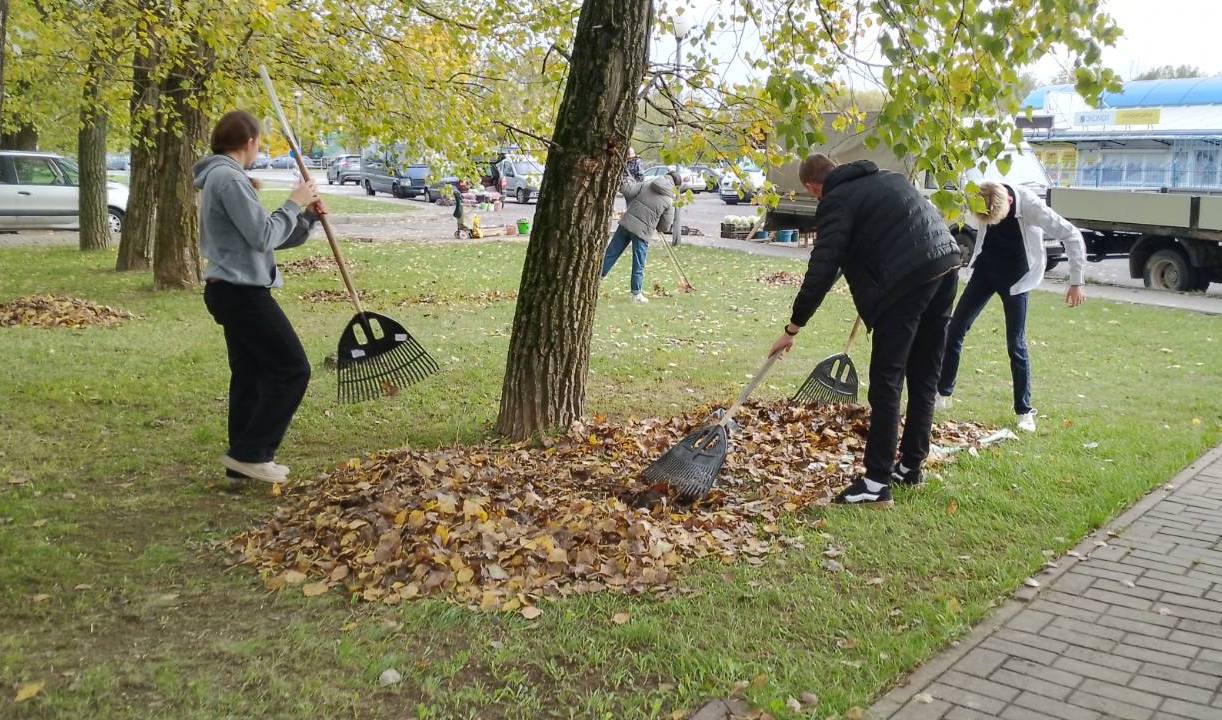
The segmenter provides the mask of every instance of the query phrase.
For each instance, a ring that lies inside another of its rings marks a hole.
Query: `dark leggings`
[[[205,304],[216,322],[223,327],[231,373],[229,392],[228,439],[230,457],[243,462],[259,463],[273,460],[295,412],[304,396],[310,376],[310,367],[303,348],[289,321],[267,288],[238,285],[225,282],[209,282],[204,291]]]

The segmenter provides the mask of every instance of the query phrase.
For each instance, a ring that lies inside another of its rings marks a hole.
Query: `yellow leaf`
[[[420,510],[414,510],[409,513],[407,521],[412,528],[420,528],[426,523],[426,515],[424,511]]]
[[[347,463],[347,468],[353,470],[359,470],[361,466],[361,462],[359,458],[351,458]]]
[[[288,585],[297,585],[302,583],[308,578],[305,574],[296,570],[288,570],[283,574],[284,583]]]
[[[468,566],[456,572],[455,579],[459,584],[468,584],[474,579],[474,570]]]
[[[946,508],[946,513],[949,515],[956,515],[959,509],[959,504],[956,499],[951,499]]]
[[[499,596],[495,592],[487,591],[482,594],[480,602],[480,609],[486,611],[496,609],[500,604]]]
[[[508,612],[511,612],[521,607],[521,603],[519,599],[515,598],[511,598],[503,604],[502,609]]]
[[[394,524],[399,527],[401,527],[407,522],[409,514],[407,510],[402,510],[398,513],[397,513],[394,519]],[[421,513],[422,518],[424,513]]]
[[[629,621],[630,617],[628,613],[621,612],[616,614],[612,617],[612,622],[617,625],[624,625]]]
[[[46,685],[45,681],[39,681],[37,682],[26,683],[19,686],[15,697],[14,702],[18,703],[26,701],[34,697],[40,693]]]
[[[521,615],[528,620],[532,620],[537,618],[542,615],[542,611],[537,606],[527,606],[522,608]]]
[[[435,533],[441,544],[447,544],[450,532],[444,524],[438,524],[435,530]]]
[[[326,582],[317,582],[308,584],[303,587],[303,592],[306,597],[314,597],[322,595],[328,592],[328,586]]]

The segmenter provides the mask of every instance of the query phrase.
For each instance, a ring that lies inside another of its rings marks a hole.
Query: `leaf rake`
[[[859,394],[859,378],[854,363],[848,354],[861,326],[861,319],[859,315],[855,320],[843,352],[830,356],[819,363],[794,395],[793,403],[822,405],[841,403],[857,403]]]

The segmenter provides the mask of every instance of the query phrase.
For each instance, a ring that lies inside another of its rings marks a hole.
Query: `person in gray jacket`
[[[228,452],[220,459],[229,476],[278,483],[286,480],[290,469],[273,461],[308,384],[311,370],[301,342],[269,290],[284,286],[275,262],[274,250],[303,245],[318,214],[325,212],[313,181],[299,182],[281,207],[270,213],[259,203],[255,181],[244,173],[258,156],[260,125],[250,113],[234,110],[221,118],[211,134],[211,154],[194,166],[194,185],[201,193],[201,252],[206,260],[204,302],[216,322],[223,327],[231,373],[229,391]]]
[[[678,187],[681,187],[681,179],[676,172],[672,171],[649,182],[627,181],[620,187],[627,203],[627,208],[607,247],[601,274],[604,280],[626,248],[632,246],[632,268],[630,289],[634,302],[641,303],[649,302],[643,293],[644,273],[650,237],[658,230],[664,233],[670,232],[674,216],[674,204]]]

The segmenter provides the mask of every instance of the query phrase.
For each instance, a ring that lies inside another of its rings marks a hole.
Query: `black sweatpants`
[[[300,341],[287,318],[267,288],[231,284],[226,282],[211,282],[206,285],[204,297],[207,308],[217,323],[223,327],[231,373],[228,424],[229,456],[239,461],[257,463],[273,460],[293,416],[305,393],[310,375],[310,366]]]
[[[903,437],[899,442],[900,460],[908,468],[918,468],[929,452],[935,400],[949,322],[957,285],[957,273],[953,271],[944,276],[919,286],[898,299],[882,312],[873,329],[873,348],[869,373],[870,383],[868,398],[871,409],[871,420],[865,452],[866,477],[877,482],[888,483],[895,462],[900,419],[899,412],[901,396],[905,380],[908,386],[908,400]]]

